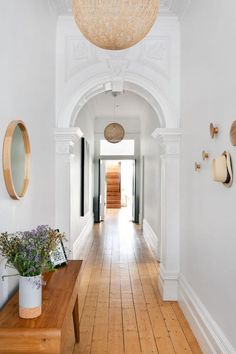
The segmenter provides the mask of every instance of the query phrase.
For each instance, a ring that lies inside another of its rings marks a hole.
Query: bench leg
[[[80,340],[79,320],[79,305],[78,296],[77,296],[75,304],[73,311],[73,319],[75,335],[75,339],[78,344]]]

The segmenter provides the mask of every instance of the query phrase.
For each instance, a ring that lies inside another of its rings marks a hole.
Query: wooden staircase
[[[121,208],[121,196],[120,177],[120,173],[119,166],[115,167],[113,167],[108,170],[106,175],[107,191],[107,208],[113,208],[117,209]]]

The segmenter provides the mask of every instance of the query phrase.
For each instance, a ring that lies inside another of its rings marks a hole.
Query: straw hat
[[[215,159],[213,159],[212,164],[212,177],[214,181],[223,183],[226,187],[231,187],[231,186],[233,182],[233,175],[231,157],[229,153],[230,152],[225,151],[221,156]]]

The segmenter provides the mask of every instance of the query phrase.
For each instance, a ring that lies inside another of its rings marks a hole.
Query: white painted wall
[[[151,136],[152,132],[158,127],[160,123],[156,114],[149,104],[141,97],[129,91],[125,91],[124,95],[119,95],[116,99],[116,109],[114,118],[114,99],[110,93],[106,93],[100,94],[89,100],[79,114],[76,124],[85,134],[85,135],[92,145],[93,134],[90,133],[94,131],[95,144],[94,155],[96,159],[100,158],[100,139],[104,139],[104,130],[108,123],[116,121],[123,125],[125,132],[125,138],[135,140],[135,158],[140,165],[140,155],[145,155],[144,174],[144,193],[145,197],[143,202],[144,208],[144,217],[154,232],[156,240],[160,234],[160,153],[158,141]]]
[[[93,167],[94,145],[94,118],[91,112],[89,105],[86,105],[80,112],[75,122],[75,126],[80,128],[84,138],[88,141],[89,145],[89,151],[90,155],[89,162],[89,210],[85,216],[80,216],[81,208],[80,200],[81,196],[81,140],[77,142],[75,147],[74,152],[71,156],[70,192],[71,198],[71,212],[70,216],[71,220],[70,236],[71,240],[70,243],[72,250],[74,247],[74,257],[76,257],[79,242],[82,242],[82,237],[87,236],[86,234],[90,231],[93,221],[93,189],[94,171]]]
[[[150,105],[141,97],[131,92],[125,90],[124,94],[117,96],[115,103],[116,106],[114,118],[114,99],[110,93],[106,93],[100,94],[88,101],[85,107],[90,107],[90,113],[86,120],[95,117],[94,125],[95,141],[95,156],[97,159],[101,157],[99,148],[100,140],[104,138],[104,130],[107,125],[115,121],[121,124],[125,130],[125,139],[135,139],[135,157],[140,167],[140,157],[144,155],[144,200],[142,200],[142,195],[139,195],[140,199],[140,206],[142,203],[144,209],[140,221],[142,224],[142,216],[148,225],[149,237],[148,242],[150,242],[157,253],[158,241],[160,234],[160,152],[158,140],[152,137],[152,132],[161,125],[156,114]],[[138,172],[139,182],[141,177]]]
[[[56,89],[57,95],[56,102],[57,121],[56,123],[57,127],[68,127],[83,105],[100,92],[105,92],[104,85],[108,83],[121,82],[132,84],[138,86],[140,91],[145,90],[158,107],[163,120],[163,126],[175,127],[179,126],[179,43],[179,23],[177,17],[159,16],[157,21],[146,38],[136,45],[128,49],[120,51],[110,51],[101,49],[88,42],[81,33],[76,25],[72,16],[60,16],[57,25],[57,56],[56,64],[57,72]]]
[[[179,128],[180,96],[180,72],[179,68],[180,54],[179,20],[170,9],[174,8],[173,4],[169,4],[168,9],[164,16],[159,15],[157,21],[148,35],[138,44],[128,49],[117,52],[100,49],[88,42],[80,32],[71,16],[60,16],[57,25],[56,66],[56,125],[60,130],[74,125],[79,113],[86,103],[90,104],[93,98],[107,90],[118,82],[124,84],[124,89],[144,98],[154,109],[156,115],[160,118],[158,126],[172,128]],[[133,132],[127,134],[128,138],[135,137],[137,144],[136,152],[140,153],[140,144],[139,133],[132,131],[137,129],[137,124],[130,118],[141,118],[140,110],[135,115],[136,105],[125,106],[126,111],[124,115],[117,113],[117,118]],[[107,124],[113,112],[110,108],[108,94],[104,100],[106,111],[99,115],[95,106],[94,117],[101,119],[106,118]],[[101,132],[96,132],[96,124],[101,125],[96,119],[95,124],[95,153],[98,152],[98,142],[101,137]],[[156,233],[150,226],[149,230],[152,235],[152,239],[156,240]],[[151,216],[154,209],[150,208],[147,214],[149,215],[153,222],[155,218]],[[148,177],[159,172],[155,171],[149,170]],[[150,154],[148,158],[152,159],[152,149],[148,147]],[[132,113],[127,118],[127,112]],[[109,110],[109,116],[105,113]],[[171,11],[171,16],[167,16]]]
[[[122,95],[117,96],[116,101],[115,116],[114,113],[114,99],[110,93],[107,94],[103,93],[98,95],[92,99],[90,101],[93,107],[94,116],[95,118],[94,123],[95,145],[95,154],[96,158],[100,158],[100,140],[104,140],[104,131],[107,125],[111,123],[116,122],[122,125],[125,131],[124,139],[131,139],[135,141],[135,146],[134,157],[139,160],[140,154],[140,133],[141,129],[140,122],[140,117],[144,108],[143,108],[147,103],[138,95],[128,91],[124,91],[126,92]]]
[[[142,113],[143,114],[141,122],[141,157],[143,157],[143,163],[144,167],[143,176],[143,187],[144,189],[143,194],[144,200],[141,195],[141,203],[143,203],[143,217],[145,221],[144,226],[144,234],[148,234],[147,239],[159,259],[158,241],[160,237],[160,180],[161,176],[160,165],[160,149],[158,140],[153,138],[152,135],[155,129],[159,127],[158,118],[150,106],[146,105]]]
[[[24,198],[20,201],[14,201],[8,196],[5,186],[2,173],[0,173],[0,232],[7,231],[11,232],[33,228],[39,224],[49,224],[54,226],[54,150],[52,130],[54,121],[55,51],[55,35],[56,19],[51,12],[47,1],[35,0],[17,0],[7,1],[1,0],[0,5],[1,20],[0,25],[0,46],[1,50],[0,61],[0,90],[1,94],[0,105],[0,147],[3,142],[5,131],[11,120],[22,119],[28,128],[31,145],[31,161],[32,165],[29,190]],[[10,278],[4,281],[0,280],[0,306],[4,303],[10,292],[16,287],[17,278]],[[0,276],[6,272],[1,263]],[[0,152],[0,161],[2,157]]]
[[[199,301],[207,310],[220,329],[219,333],[224,334],[235,349],[212,350],[207,352],[228,353],[236,353],[235,321],[236,301],[236,284],[235,280],[236,268],[235,254],[236,246],[235,219],[235,206],[236,182],[229,190],[221,184],[212,181],[210,174],[211,161],[207,162],[201,161],[201,153],[203,149],[209,151],[210,159],[221,154],[225,149],[231,152],[234,171],[236,164],[236,148],[231,146],[229,138],[229,130],[232,122],[236,116],[235,94],[236,90],[235,70],[236,56],[236,2],[232,0],[225,2],[217,0],[200,1],[193,1],[188,13],[182,23],[182,110],[183,140],[182,163],[182,190],[181,194],[182,208],[181,250],[182,274],[195,293]],[[208,129],[210,121],[219,126],[219,135],[215,140],[211,140]],[[202,166],[200,173],[194,172],[194,161],[200,161]]]

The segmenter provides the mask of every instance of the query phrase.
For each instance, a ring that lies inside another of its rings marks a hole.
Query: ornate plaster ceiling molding
[[[160,0],[160,15],[164,15],[177,16],[181,18],[190,4],[191,0]],[[72,15],[71,4],[71,0],[48,0],[51,6],[52,6],[57,9],[56,10],[59,16],[62,15]]]
[[[77,36],[76,37],[72,36],[68,36],[66,39],[66,54],[67,52],[66,61],[66,65],[65,70],[66,80],[68,80],[80,70],[82,70],[88,66],[96,63],[96,48],[90,45],[88,41],[86,41],[83,37]]]
[[[124,78],[125,74],[126,71],[129,65],[129,60],[125,59],[109,59],[107,62],[108,67],[111,71],[112,75],[112,79],[113,78],[121,77]]]
[[[191,4],[191,1],[193,0],[172,0],[172,4],[170,10],[173,14],[177,15],[180,20],[183,19],[183,18],[187,12]]]
[[[48,0],[50,6],[54,8],[59,16],[68,15],[72,15],[71,0]]]
[[[152,69],[156,72],[158,72],[168,79],[170,72],[170,38],[163,36],[151,35],[141,44],[126,51],[116,52],[110,51],[104,51],[91,45],[83,37],[79,36],[67,36],[65,41],[66,45],[65,56],[65,80],[68,81],[80,71],[88,68],[96,64],[105,65],[110,74],[111,81],[115,83],[115,82],[119,81],[119,83],[124,81],[127,70],[131,62],[139,63]]]
[[[174,0],[161,0],[160,3],[160,13],[167,14],[171,12],[171,9],[173,5]]]

